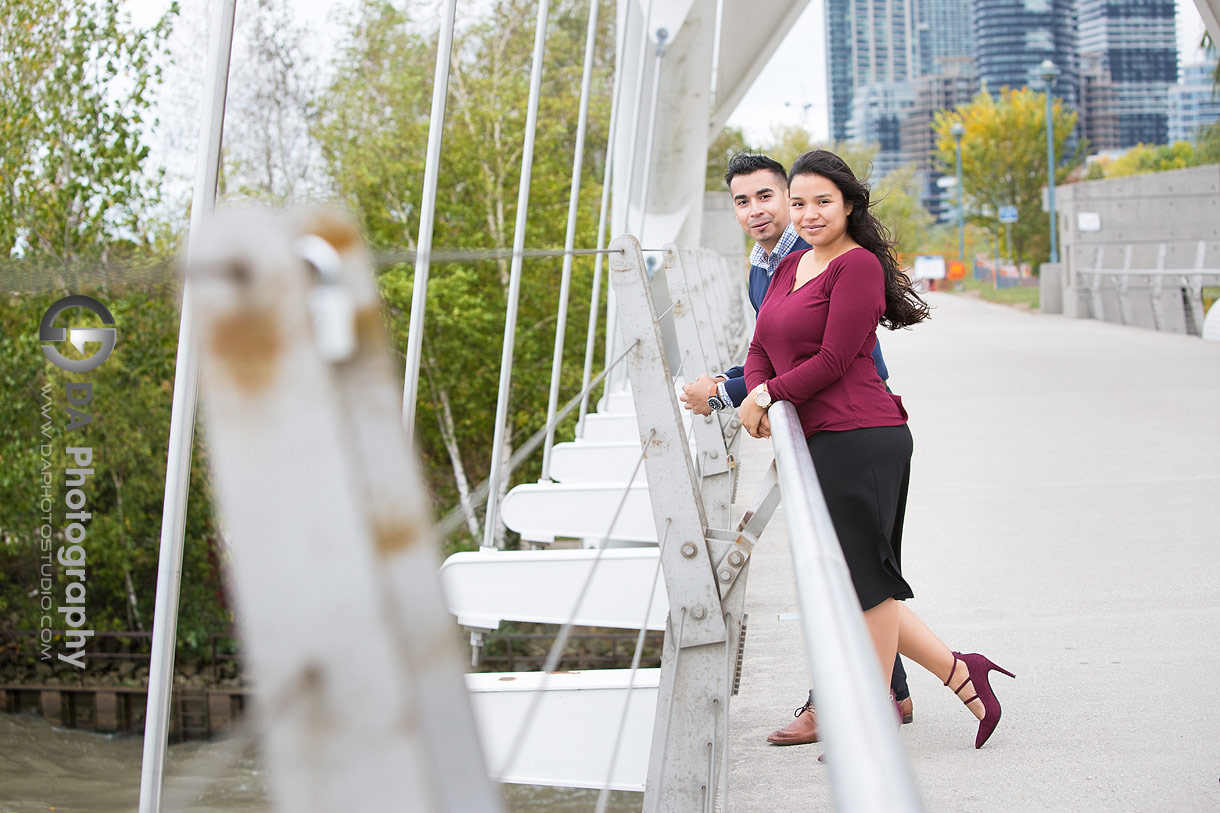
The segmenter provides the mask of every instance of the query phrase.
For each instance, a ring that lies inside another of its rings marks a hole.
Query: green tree
[[[925,241],[927,232],[934,219],[919,201],[918,183],[912,167],[901,167],[885,175],[871,195],[871,204],[875,215],[892,232],[898,251],[906,253],[916,252]]]
[[[1103,176],[1107,178],[1128,176],[1184,168],[1200,164],[1198,152],[1194,144],[1184,141],[1169,145],[1148,145],[1140,144],[1127,150],[1123,155],[1111,161],[1105,160],[1096,161],[1095,165],[1101,168]]]
[[[0,259],[18,250],[46,254],[65,261],[106,250],[109,240],[140,234],[141,217],[157,193],[156,179],[144,172],[148,149],[142,142],[152,89],[160,77],[154,58],[169,29],[177,5],[147,31],[133,28],[117,0],[83,4],[66,0],[25,0],[0,4],[0,47],[7,63],[0,82]]]
[[[726,126],[716,138],[709,147],[705,183],[705,189],[711,191],[719,191],[725,189],[724,182],[724,175],[729,159],[739,153],[754,150],[746,141],[744,131],[740,128]]]
[[[436,46],[400,7],[368,0],[356,12],[314,128],[335,187],[354,212],[373,245],[380,249],[415,248]],[[500,0],[484,18],[469,22],[455,42],[447,106],[434,245],[470,248],[511,248],[524,129],[536,5],[526,0]],[[472,481],[487,476],[499,367],[509,262],[433,263],[430,276],[416,436],[434,493],[445,508],[455,503]],[[564,236],[588,3],[565,0],[551,5],[530,195],[527,245],[561,246]],[[540,428],[545,415],[561,259],[526,261],[517,332],[509,430],[510,447]],[[592,245],[604,162],[612,53],[613,4],[602,5],[576,245]],[[402,265],[386,268],[379,277],[397,346],[405,347],[413,269]],[[582,330],[569,329],[561,391],[565,398],[578,388],[584,338]],[[574,269],[569,324],[584,324],[581,303],[589,302],[592,262],[581,258]],[[537,476],[537,461],[518,477]],[[478,519],[472,515],[466,528],[475,535]]]
[[[0,627],[39,629],[40,608],[29,592],[38,586],[41,538],[36,517],[39,505],[42,443],[50,445],[54,511],[52,546],[64,545],[64,472],[72,463],[64,451],[69,444],[93,448],[93,472],[83,489],[87,495],[86,578],[88,625],[99,632],[150,628],[153,611],[178,320],[179,292],[169,285],[128,285],[97,288],[74,287],[72,293],[89,293],[107,305],[114,317],[119,336],[114,352],[98,369],[82,375],[63,372],[44,358],[38,338],[38,323],[48,306],[67,292],[59,291],[7,296],[0,301],[0,349],[6,360],[0,403],[0,483],[6,496],[0,510]],[[230,623],[220,584],[222,552],[207,487],[208,469],[202,444],[197,444],[192,465],[178,636],[191,654],[203,651],[209,635],[226,633]],[[91,384],[91,402],[80,408],[91,420],[70,431],[64,388],[71,381]],[[64,585],[57,582],[52,593],[62,598]],[[44,387],[50,407],[43,419]],[[77,351],[64,345],[63,352],[72,358]]]
[[[993,232],[997,239],[1003,238],[1003,229],[996,219],[999,208],[1008,205],[1017,206],[1018,222],[1012,225],[1014,250],[1018,258],[1038,262],[1049,252],[1049,223],[1042,209],[1042,190],[1047,180],[1047,139],[1045,115],[1045,95],[1026,89],[1013,90],[1005,88],[997,98],[984,91],[971,102],[952,111],[938,112],[933,126],[937,135],[938,158],[946,175],[955,174],[955,143],[950,130],[954,122],[961,122],[965,131],[961,141],[964,195],[967,220]],[[1052,103],[1057,183],[1062,183],[1083,160],[1088,144],[1082,140],[1071,153],[1066,152],[1077,120],[1076,113],[1066,111],[1059,99]]]
[[[1203,164],[1220,163],[1220,123],[1214,123],[1202,128],[1196,147],[1199,163]]]

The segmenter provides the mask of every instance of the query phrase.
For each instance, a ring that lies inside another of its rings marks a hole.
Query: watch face
[[[708,405],[712,410],[717,411],[724,409],[725,405],[723,401],[717,396],[711,396],[708,400]]]
[[[772,401],[770,394],[766,391],[761,391],[755,394],[755,401],[758,406],[765,408],[769,407]]]

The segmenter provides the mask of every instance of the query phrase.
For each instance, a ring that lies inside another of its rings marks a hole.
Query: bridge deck
[[[915,449],[903,568],[917,595],[911,606],[955,649],[984,652],[1019,676],[995,678],[1005,717],[989,744],[975,752],[973,718],[937,679],[910,663],[915,721],[902,729],[927,809],[936,811],[1195,810],[1220,808],[1220,397],[1220,343],[1102,323],[1022,312],[964,297],[933,294],[934,319],[916,330],[883,335],[886,358],[911,417]],[[830,809],[830,792],[818,745],[781,748],[766,744],[766,733],[787,722],[804,697],[809,677],[797,622],[777,618],[796,609],[781,507],[753,557],[747,603],[750,623],[740,696],[734,700],[729,810]],[[746,438],[739,500],[745,501],[770,458],[769,445]]]

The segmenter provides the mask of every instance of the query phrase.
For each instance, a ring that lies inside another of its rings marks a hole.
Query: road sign
[[[1016,206],[1009,205],[1000,207],[998,218],[1000,223],[1014,223],[1018,222],[1018,210]]]
[[[966,271],[964,263],[959,260],[954,260],[949,263],[948,278],[953,281],[959,281],[965,277],[965,273]]]

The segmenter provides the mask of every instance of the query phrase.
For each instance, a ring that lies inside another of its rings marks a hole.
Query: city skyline
[[[728,125],[741,128],[750,143],[765,143],[773,126],[801,125],[804,120],[814,139],[820,141],[829,141],[829,94],[824,53],[824,0],[812,0],[728,121]],[[1177,38],[1179,61],[1182,68],[1197,61],[1198,43],[1205,29],[1193,0],[1177,0]],[[811,53],[805,44],[810,41],[815,45]]]
[[[773,127],[790,125],[804,126],[817,141],[829,141],[829,98],[825,54],[825,0],[811,0],[804,11],[728,120],[728,126],[742,128],[749,143],[762,143],[769,138]],[[1193,0],[1176,0],[1179,65],[1184,68],[1196,61],[1197,44],[1205,29]],[[350,0],[295,0],[292,7],[301,14],[302,21],[315,29],[325,24],[332,11],[350,6]],[[126,0],[124,6],[132,11],[135,23],[148,25],[168,8],[170,0]],[[332,43],[324,43],[327,51]]]

